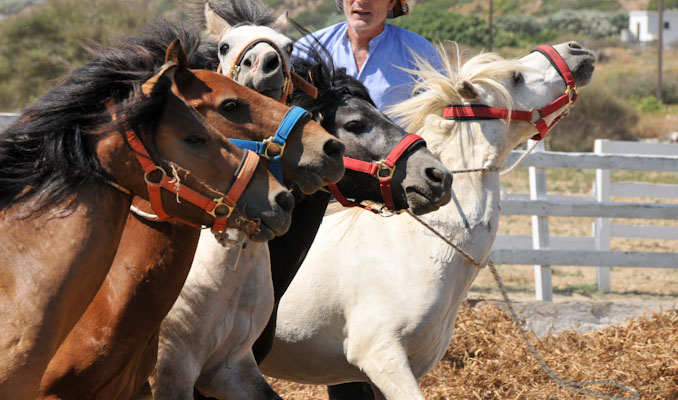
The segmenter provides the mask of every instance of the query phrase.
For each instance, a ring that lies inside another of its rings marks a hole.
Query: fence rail
[[[678,144],[665,144],[596,140],[594,153],[569,153],[544,151],[542,143],[538,145],[534,153],[527,156],[522,165],[530,167],[530,194],[511,194],[501,199],[501,214],[532,215],[532,235],[498,235],[490,255],[496,264],[532,264],[535,268],[536,299],[552,301],[551,265],[596,266],[598,286],[600,290],[610,291],[610,267],[633,267],[678,268],[678,253],[668,252],[610,251],[610,237],[634,237],[673,240],[678,239],[678,226],[633,225],[610,223],[610,218],[638,218],[650,220],[678,219],[678,204],[642,203],[610,201],[610,196],[652,198],[653,200],[678,198],[678,184],[656,184],[644,182],[615,182],[610,179],[610,170],[678,172]],[[547,194],[545,168],[595,169],[594,196],[571,196]],[[553,216],[578,217],[595,217],[592,236],[549,236],[548,218]],[[510,165],[522,155],[522,151],[512,151],[505,164]]]
[[[10,113],[0,113],[0,129],[2,129],[13,122],[18,118],[18,114]]]

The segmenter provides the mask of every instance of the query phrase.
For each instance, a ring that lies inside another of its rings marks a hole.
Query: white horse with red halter
[[[275,345],[260,369],[268,375],[313,384],[335,384],[353,381],[371,382],[377,399],[424,399],[416,381],[437,365],[449,345],[458,309],[478,271],[470,262],[408,215],[399,215],[388,218],[354,209],[326,217],[304,263],[280,302]],[[419,94],[395,107],[393,111],[426,141],[429,147],[451,171],[475,170],[454,177],[452,201],[446,206],[421,218],[481,263],[486,263],[498,228],[500,195],[498,168],[515,146],[540,132],[535,126],[551,126],[568,108],[575,99],[575,82],[581,86],[589,82],[593,70],[594,54],[575,42],[554,45],[556,52],[547,51],[549,58],[556,58],[555,66],[541,53],[535,52],[517,60],[504,60],[491,53],[479,55],[460,66],[446,65],[447,77],[424,65],[414,91]],[[531,117],[524,122],[521,114],[512,110],[526,110]],[[475,108],[501,110],[475,114]],[[541,117],[530,111],[542,109]],[[465,109],[460,116],[452,109]],[[511,123],[502,118],[512,117]]]

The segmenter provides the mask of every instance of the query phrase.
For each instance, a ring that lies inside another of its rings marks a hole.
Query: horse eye
[[[286,50],[288,55],[292,54],[293,48],[293,44],[291,43],[286,46]]]
[[[196,135],[191,135],[189,136],[188,136],[183,139],[186,143],[190,145],[207,144],[207,140],[203,138]]]
[[[364,129],[365,125],[360,121],[355,120],[357,121],[349,121],[349,122],[345,124],[344,128],[349,131],[355,133],[359,133]]]
[[[514,86],[523,82],[523,77],[522,73],[516,72],[513,76]]]
[[[235,100],[225,100],[220,106],[220,110],[227,112],[231,111],[238,107],[239,103]]]
[[[219,52],[221,55],[225,55],[228,51],[230,47],[227,43],[221,43],[219,47]]]

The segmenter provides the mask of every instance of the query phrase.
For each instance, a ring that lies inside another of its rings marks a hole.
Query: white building
[[[634,39],[642,43],[655,41],[658,37],[658,15],[657,11],[631,11],[629,14],[629,30]],[[665,45],[671,44],[673,42],[678,42],[678,10],[665,10],[663,13],[663,41]]]

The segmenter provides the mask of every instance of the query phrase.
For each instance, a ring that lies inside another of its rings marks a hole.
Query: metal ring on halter
[[[393,210],[389,209],[386,205],[382,205],[382,206],[377,213],[382,217],[386,217],[384,218],[390,217],[401,214],[407,210]]]
[[[386,162],[387,161],[383,160],[376,163],[377,167],[377,169],[375,172],[374,176],[377,178],[387,178],[391,179],[394,174],[395,170],[395,166],[393,167],[389,166]],[[382,176],[380,173],[385,170],[388,171],[388,176]]]
[[[565,92],[566,95],[568,95],[569,102],[568,105],[570,105],[574,103],[578,96],[578,89],[575,87],[577,86],[573,87],[568,86]]]
[[[541,112],[541,110],[536,108],[533,108],[529,111],[531,115],[532,116],[530,121],[528,121],[530,124],[536,127],[536,123],[542,119],[543,118]],[[536,113],[537,118],[535,118],[535,111],[537,114]]]
[[[262,142],[265,146],[264,152],[261,155],[267,159],[271,160],[271,156],[268,153],[269,149],[272,144],[277,144],[280,148],[280,152],[277,157],[282,157],[287,144],[286,140],[282,145],[274,141],[276,137],[272,136],[268,138],[263,140]]]
[[[215,218],[217,218],[216,211],[218,207],[222,206],[227,208],[228,212],[225,216],[227,218],[229,218],[235,209],[237,207],[224,203],[224,197],[220,197],[212,200],[216,203],[214,207],[210,210],[206,210],[206,212],[210,215]],[[223,216],[223,215],[219,215],[219,217],[225,217]]]
[[[151,171],[145,172],[144,173],[143,178],[146,184],[160,184],[162,180],[162,177],[160,182],[154,182],[149,180],[148,177],[149,173],[155,172],[155,171],[159,170],[164,176],[168,176],[166,172],[162,167],[155,165],[155,169]]]

